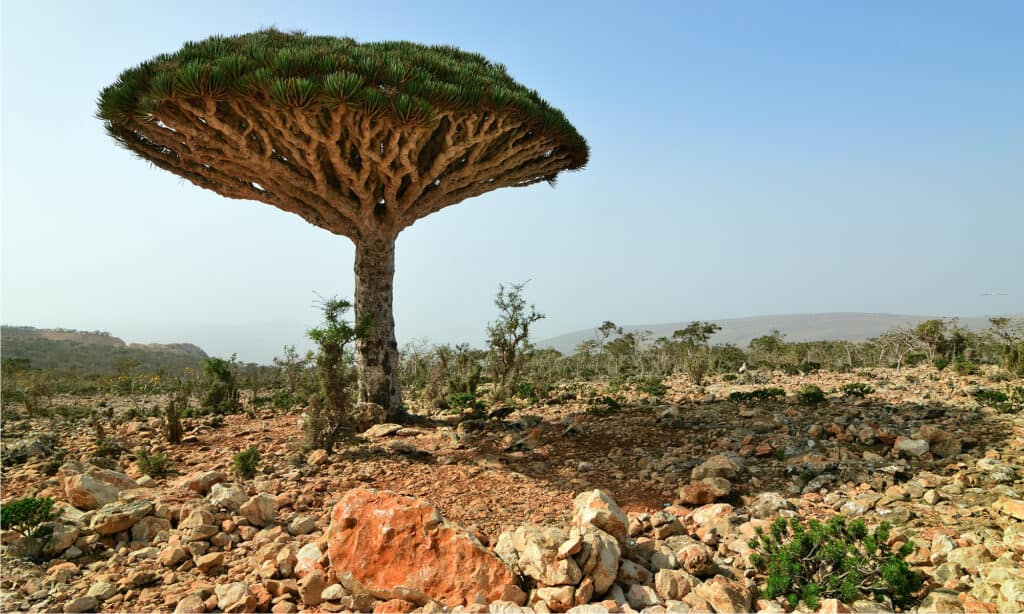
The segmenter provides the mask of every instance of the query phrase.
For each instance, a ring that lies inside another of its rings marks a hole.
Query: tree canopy
[[[512,80],[504,66],[450,46],[427,46],[406,42],[357,43],[354,39],[287,33],[272,29],[231,37],[217,36],[184,45],[178,52],[160,55],[128,70],[100,93],[97,114],[114,140],[156,165],[225,196],[263,201],[302,216],[310,222],[356,240],[381,232],[394,234],[417,219],[447,206],[494,189],[554,180],[561,171],[583,168],[589,156],[587,143],[565,117],[532,90]]]

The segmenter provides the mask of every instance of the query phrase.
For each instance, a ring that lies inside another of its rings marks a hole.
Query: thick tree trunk
[[[365,333],[356,343],[358,363],[358,389],[360,401],[377,403],[385,409],[389,420],[397,419],[403,415],[400,385],[398,378],[399,355],[394,330],[393,300],[394,255],[395,241],[393,237],[365,239],[356,243],[355,264],[355,311],[357,323],[368,322],[368,327]]]

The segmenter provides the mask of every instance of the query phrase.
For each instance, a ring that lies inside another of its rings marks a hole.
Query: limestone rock
[[[96,597],[87,595],[85,596],[79,597],[68,602],[63,606],[63,612],[68,613],[75,613],[94,612],[98,610],[99,603]]]
[[[655,577],[655,588],[658,594],[662,599],[669,600],[680,600],[694,589],[701,582],[697,577],[684,570],[663,569],[658,571]]]
[[[71,476],[66,480],[64,489],[68,501],[77,508],[85,510],[90,510],[98,508],[115,501],[119,492],[123,490],[136,487],[136,483],[122,473],[89,465],[86,465],[83,472]]]
[[[684,505],[703,505],[712,503],[721,498],[728,496],[732,490],[732,486],[730,482],[724,478],[713,477],[693,481],[679,489],[679,498]]]
[[[227,477],[223,472],[212,470],[192,473],[183,477],[175,484],[175,488],[191,490],[201,495],[205,495],[210,490],[214,484],[225,482],[227,481]]]
[[[109,535],[124,531],[132,527],[144,517],[150,514],[154,508],[153,503],[143,500],[138,500],[127,503],[110,503],[100,508],[92,519],[91,527],[98,535]]]
[[[265,493],[254,496],[240,506],[239,511],[253,525],[262,527],[266,527],[274,522],[276,515],[276,499],[272,496]]]
[[[621,549],[616,538],[601,530],[591,527],[583,532],[580,552],[574,557],[584,576],[593,580],[595,593],[601,595],[610,589],[615,581],[621,556]]]
[[[923,439],[914,439],[900,436],[896,439],[893,448],[897,454],[905,457],[916,458],[921,456],[929,451],[929,445],[927,441]]]
[[[422,604],[432,599],[451,607],[476,603],[479,599],[488,602],[500,599],[507,585],[515,583],[512,572],[465,530],[444,520],[434,506],[425,501],[389,492],[357,488],[347,492],[334,507],[327,536],[328,552],[332,568],[347,588],[359,588],[381,599],[400,598]]]
[[[771,520],[780,515],[780,512],[795,509],[794,505],[783,496],[776,492],[764,492],[757,495],[747,506],[749,513],[752,518]]]
[[[914,435],[915,438],[927,441],[929,445],[929,451],[941,458],[947,458],[961,453],[962,447],[961,441],[951,433],[930,425],[922,425]]]
[[[933,614],[954,613],[963,612],[964,610],[956,592],[944,589],[937,589],[930,592],[925,596],[917,610],[918,614]]]
[[[568,535],[560,528],[524,525],[500,535],[494,551],[504,563],[519,574],[533,579],[547,586],[577,584],[582,578],[581,570],[574,559],[561,556],[559,550],[561,545],[568,541]]]
[[[240,508],[248,499],[245,489],[240,485],[236,483],[216,483],[211,486],[208,498],[211,505],[218,508],[224,508],[234,512],[238,512]]]
[[[722,614],[732,612],[749,612],[751,608],[752,595],[749,589],[740,582],[729,580],[723,576],[715,576],[707,581],[695,587],[694,593],[709,603],[713,607],[715,612]]]
[[[606,493],[600,489],[581,493],[573,501],[573,525],[582,529],[589,527],[595,527],[615,537],[621,545],[628,545],[628,539],[629,519],[612,498]]]
[[[706,461],[692,470],[691,477],[694,480],[700,480],[710,477],[718,477],[730,480],[735,479],[738,475],[740,468],[738,464],[725,455],[716,455],[711,457]]]

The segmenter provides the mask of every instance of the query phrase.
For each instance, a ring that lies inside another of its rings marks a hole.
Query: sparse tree
[[[492,376],[495,388],[495,396],[499,399],[504,399],[514,390],[518,382],[522,367],[524,354],[530,349],[529,332],[531,325],[546,316],[537,312],[533,305],[528,305],[522,295],[526,282],[508,285],[500,284],[495,303],[499,311],[498,319],[487,327],[489,342],[489,354]]]
[[[402,412],[392,303],[396,236],[415,221],[446,207],[499,188],[554,181],[561,171],[583,168],[588,158],[588,144],[561,112],[512,79],[503,66],[450,46],[425,46],[407,42],[357,43],[352,39],[281,32],[273,29],[232,37],[217,36],[188,44],[173,54],[163,54],[126,71],[100,94],[97,114],[114,140],[154,165],[227,197],[260,201],[298,215],[318,226],[355,242],[355,308],[357,320],[371,324],[367,334],[357,342],[360,399],[381,404],[393,418]]]

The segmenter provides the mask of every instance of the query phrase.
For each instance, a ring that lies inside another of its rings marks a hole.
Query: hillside
[[[922,321],[938,317],[890,314],[862,313],[823,313],[819,314],[790,314],[714,320],[723,329],[710,340],[716,344],[732,343],[745,348],[751,339],[767,334],[776,329],[785,335],[785,339],[792,342],[826,340],[864,341],[897,327],[911,327]],[[581,342],[597,337],[596,327],[577,331],[539,341],[537,347],[550,347],[565,353],[572,353]],[[647,325],[622,325],[625,332],[651,331],[654,339],[664,336],[671,336],[674,331],[685,328],[689,321]],[[988,320],[984,317],[961,318],[960,325],[973,330],[981,330],[988,327]]]
[[[23,358],[31,361],[32,366],[60,371],[75,371],[91,374],[110,374],[116,372],[119,364],[125,360],[135,360],[144,371],[164,370],[170,373],[179,372],[187,367],[195,367],[208,356],[200,347],[188,343],[165,344],[128,344],[121,339],[100,331],[89,332],[61,329],[38,329],[31,327],[3,326],[0,330],[0,355],[3,359],[14,358]]]

